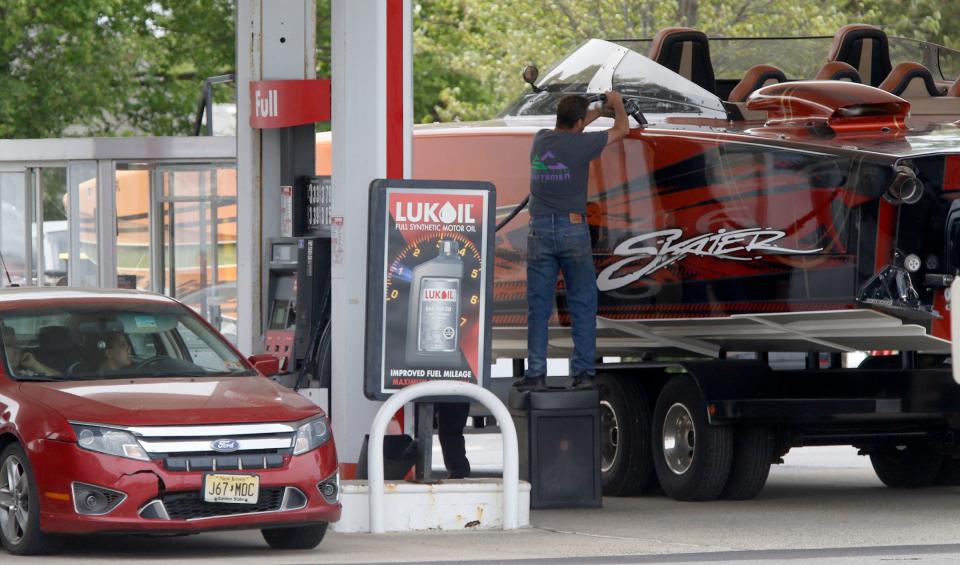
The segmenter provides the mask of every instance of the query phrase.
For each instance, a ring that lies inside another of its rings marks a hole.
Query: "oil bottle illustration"
[[[439,256],[417,266],[413,270],[406,332],[406,361],[410,366],[459,367],[461,363],[461,355],[459,349],[459,337],[460,298],[463,273],[463,263],[458,251],[458,242],[442,238],[438,243],[440,250]]]

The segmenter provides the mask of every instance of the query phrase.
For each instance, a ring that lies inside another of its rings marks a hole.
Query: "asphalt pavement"
[[[315,564],[340,563],[495,563],[596,564],[737,562],[752,563],[830,563],[853,564],[899,561],[918,563],[960,563],[960,486],[907,491],[883,488],[865,457],[858,457],[852,448],[825,447],[793,450],[772,472],[767,486],[756,500],[682,503],[655,496],[604,499],[602,509],[532,511],[532,528],[512,532],[490,531],[434,532],[378,535],[329,533],[323,543],[313,551],[281,552],[269,550],[257,531],[225,532],[186,537],[162,538],[87,536],[70,540],[58,556],[29,559],[0,553],[0,564],[44,563],[137,564],[148,563]],[[474,449],[474,457],[480,461],[488,449]]]

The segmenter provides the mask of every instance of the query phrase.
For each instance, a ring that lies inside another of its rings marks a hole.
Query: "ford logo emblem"
[[[211,442],[210,446],[213,451],[224,453],[237,451],[240,447],[238,441],[233,439],[219,439]]]

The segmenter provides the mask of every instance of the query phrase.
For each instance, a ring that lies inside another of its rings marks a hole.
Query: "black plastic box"
[[[531,508],[600,507],[602,502],[600,466],[600,432],[599,395],[597,389],[546,389],[531,391],[511,391],[509,399],[510,409],[517,430],[519,449],[520,478],[531,482]]]

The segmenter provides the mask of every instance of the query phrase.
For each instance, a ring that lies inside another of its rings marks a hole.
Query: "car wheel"
[[[707,420],[707,407],[698,387],[690,377],[679,375],[669,380],[660,393],[653,415],[653,462],[660,485],[667,495],[677,500],[696,501],[716,499],[721,493],[729,477],[733,455],[734,436],[732,427],[710,425]]]
[[[730,473],[721,495],[722,499],[739,500],[747,500],[756,497],[762,490],[767,480],[776,443],[772,431],[767,426],[751,426],[746,425],[735,428],[734,450]]]
[[[943,465],[943,455],[936,444],[926,441],[922,441],[904,445],[884,444],[876,447],[870,454],[871,463],[877,475],[886,486],[893,488],[917,488],[930,486],[934,484],[941,472]]]
[[[328,526],[327,522],[322,524],[304,526],[280,528],[272,528],[260,530],[264,539],[271,548],[289,550],[306,550],[315,548],[324,538]]]
[[[600,424],[601,478],[603,494],[609,496],[625,496],[641,494],[650,488],[653,481],[653,470],[649,440],[651,421],[650,406],[643,389],[632,378],[609,375],[598,375],[594,380],[600,396]]]
[[[59,539],[40,530],[40,520],[39,497],[31,466],[25,452],[18,444],[14,443],[6,447],[0,455],[0,540],[9,553],[16,555],[34,555],[55,552],[59,547]]]

